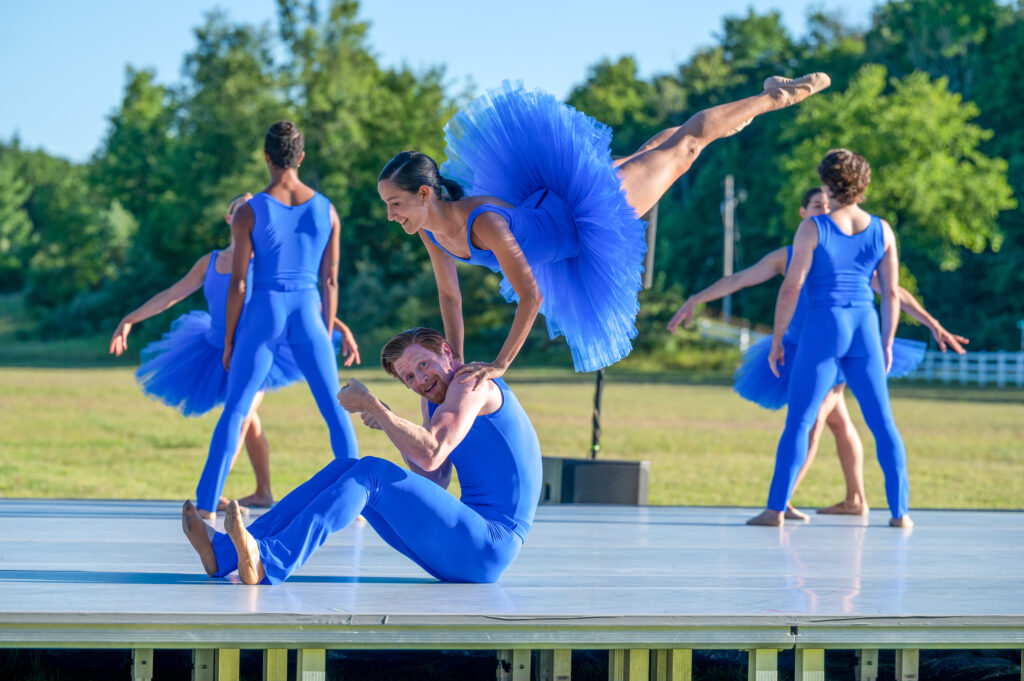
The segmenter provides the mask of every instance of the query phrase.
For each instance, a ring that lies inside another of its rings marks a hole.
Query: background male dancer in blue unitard
[[[223,411],[211,439],[208,458],[196,489],[197,507],[207,513],[215,512],[250,403],[267,378],[278,345],[287,342],[329,428],[331,445],[335,458],[357,458],[358,447],[350,418],[334,399],[339,387],[337,358],[328,333],[337,312],[340,241],[340,220],[329,200],[300,181],[297,171],[305,155],[302,135],[291,121],[280,121],[271,126],[265,137],[264,153],[271,180],[269,186],[236,211],[232,220],[232,234],[235,245],[227,302],[223,363],[228,372],[228,386]],[[246,303],[246,278],[252,260],[252,295]]]
[[[383,368],[421,396],[422,427],[395,415],[359,381],[353,379],[338,393],[338,401],[348,411],[361,413],[365,425],[384,431],[403,456],[409,471],[381,458],[336,459],[246,528],[234,501],[229,505],[225,520],[226,533],[215,532],[203,522],[191,502],[185,502],[182,514],[183,529],[209,576],[224,576],[237,569],[242,583],[281,583],[305,562],[330,535],[362,514],[384,540],[439,580],[455,582],[495,582],[519,552],[532,523],[540,493],[541,456],[538,438],[523,408],[502,379],[487,379],[478,384],[452,380],[463,365],[439,331],[416,327],[401,333],[386,344],[382,352]],[[446,491],[453,466],[458,470],[462,496],[459,500]]]
[[[909,528],[909,488],[905,446],[893,419],[886,378],[893,361],[893,346],[899,313],[897,244],[891,225],[859,208],[872,175],[866,159],[846,149],[832,149],[822,159],[817,172],[828,197],[830,213],[801,221],[794,240],[792,260],[779,292],[768,363],[774,375],[779,376],[778,363],[794,360],[784,355],[783,340],[806,282],[808,308],[791,372],[786,423],[777,451],[775,468],[766,509],[747,524],[779,525],[808,450],[808,436],[823,398],[834,385],[840,370],[857,398],[867,424],[875,440],[877,458],[885,476],[885,491],[891,514],[890,526]],[[881,330],[870,280],[877,270],[881,293]]]

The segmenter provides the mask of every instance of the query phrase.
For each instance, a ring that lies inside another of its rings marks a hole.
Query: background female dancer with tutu
[[[432,158],[408,150],[391,159],[379,176],[378,190],[388,209],[388,216],[410,234],[418,233],[429,253],[436,278],[445,333],[461,358],[464,330],[455,260],[482,265],[503,273],[502,291],[507,300],[519,302],[508,337],[494,361],[465,364],[460,381],[501,377],[521,349],[539,311],[544,314],[550,336],[565,335],[577,371],[593,371],[625,358],[637,333],[635,325],[645,244],[644,223],[638,219],[687,171],[705,146],[744,127],[756,116],[792,105],[829,86],[829,77],[818,72],[795,80],[769,77],[761,94],[701,111],[680,126],[662,131],[630,156],[612,163],[609,150],[611,129],[543,92],[528,92],[509,83],[473,101],[446,125],[447,161],[442,178]]]
[[[832,212],[802,221],[795,236],[791,261],[779,292],[768,362],[772,372],[779,377],[779,363],[791,362],[786,426],[780,440],[766,510],[747,523],[779,526],[808,450],[809,433],[824,397],[835,385],[840,372],[854,392],[876,444],[877,457],[885,475],[885,489],[894,527],[911,527],[905,446],[893,420],[885,374],[893,366],[893,344],[899,315],[897,246],[890,225],[859,207],[870,180],[870,167],[864,158],[844,148],[828,151],[818,169]],[[784,338],[805,287],[808,307],[795,358],[785,355]],[[870,281],[876,271],[881,289],[881,333]]]
[[[824,398],[810,433],[807,458],[794,484],[794,493],[815,458],[820,439],[826,424],[833,433],[846,485],[846,498],[837,504],[818,510],[818,513],[864,515],[868,513],[863,477],[863,446],[846,406],[844,395],[845,384],[839,375],[838,383]],[[742,397],[770,409],[777,409],[785,404],[789,385],[789,370],[794,360],[803,317],[806,313],[806,295],[802,294],[783,341],[788,363],[779,367],[780,376],[776,377],[765,363],[772,343],[769,335],[745,351],[742,366],[736,371],[734,387]],[[668,330],[673,333],[682,322],[688,327],[693,319],[697,305],[713,301],[740,290],[760,284],[778,276],[785,276],[793,248],[788,246],[771,252],[750,267],[721,279],[689,297],[669,322]],[[928,328],[942,352],[949,346],[960,355],[968,339],[948,332],[904,287],[897,288],[901,308]],[[909,373],[922,360],[925,347],[923,343],[896,338],[893,347],[893,366],[887,376],[896,377]],[[799,214],[803,219],[828,213],[827,197],[819,186],[805,192]],[[808,519],[788,502],[785,512],[786,519]],[[872,288],[878,293],[877,275],[872,280]]]
[[[223,363],[229,374],[224,409],[214,431],[207,461],[197,487],[197,507],[201,510],[216,508],[249,405],[271,371],[275,352],[287,342],[329,428],[332,449],[336,458],[358,458],[358,449],[351,421],[334,397],[340,389],[336,359],[328,331],[336,314],[338,298],[337,280],[340,254],[340,219],[329,200],[300,181],[297,170],[304,156],[302,135],[291,121],[280,121],[271,126],[265,137],[264,152],[271,180],[267,188],[238,209],[232,221],[232,235],[236,243],[226,304],[226,324]],[[251,288],[246,277],[252,259]]]
[[[129,334],[134,325],[164,312],[202,287],[209,312],[194,311],[178,317],[162,339],[146,346],[141,352],[142,363],[135,375],[144,392],[189,416],[198,416],[225,402],[228,375],[222,365],[226,296],[231,264],[235,245],[233,237],[227,249],[208,253],[201,257],[184,277],[170,287],[158,293],[122,319],[111,338],[110,352],[118,357],[127,350]],[[269,507],[273,502],[270,480],[270,449],[257,411],[265,393],[261,390],[256,393],[242,428],[240,439],[245,445],[256,477],[256,492],[239,500],[243,506]],[[299,379],[302,375],[287,345],[282,345],[276,355],[263,389],[278,389]],[[359,362],[358,347],[349,328],[335,318],[336,333],[347,365]],[[230,225],[236,209],[253,197],[246,192],[232,199],[224,219]],[[227,507],[227,501],[222,496],[218,503],[218,511]],[[239,441],[231,462],[232,467],[242,445]]]

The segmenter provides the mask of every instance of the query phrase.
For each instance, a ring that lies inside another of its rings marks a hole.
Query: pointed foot
[[[816,72],[793,79],[780,76],[774,76],[767,78],[764,82],[764,90],[768,92],[777,92],[782,99],[784,106],[792,106],[817,93],[829,87],[831,83],[830,77],[822,72]]]
[[[214,576],[218,570],[216,559],[212,546],[213,529],[206,524],[198,511],[190,501],[185,501],[182,508],[182,528],[190,543],[199,556],[204,569],[208,576]]]
[[[259,584],[265,575],[256,542],[244,525],[241,512],[237,501],[232,501],[228,504],[225,514],[225,530],[231,539],[238,556],[238,574],[241,581],[246,584],[251,585]]]

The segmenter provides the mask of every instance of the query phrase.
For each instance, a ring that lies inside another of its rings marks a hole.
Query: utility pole
[[[735,195],[733,175],[727,174],[724,181],[725,189],[725,197],[721,208],[724,232],[723,237],[723,276],[728,276],[733,273],[735,234],[734,212],[738,201]],[[728,323],[731,319],[732,307],[731,293],[723,298],[722,309],[723,321]]]

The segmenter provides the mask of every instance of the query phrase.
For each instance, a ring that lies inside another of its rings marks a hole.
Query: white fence
[[[1024,352],[969,352],[961,356],[951,351],[944,353],[937,350],[928,350],[922,363],[904,378],[913,380],[938,381],[949,383],[1024,387]],[[701,337],[737,346],[743,351],[766,335],[708,319],[700,319],[699,324]]]
[[[969,352],[961,356],[949,351],[945,353],[935,350],[928,350],[922,363],[905,378],[916,380],[939,381],[946,383],[968,384],[1024,387],[1024,352],[1008,352],[1004,351],[992,352]]]

